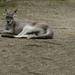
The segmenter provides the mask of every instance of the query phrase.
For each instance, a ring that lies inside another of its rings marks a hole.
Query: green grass
[[[0,7],[5,7],[15,6],[17,1],[35,1],[39,2],[46,1],[51,1],[49,2],[56,1],[56,2],[60,1],[58,2],[63,1],[72,1],[70,0],[0,0]],[[75,0],[71,0],[73,1]],[[1,8],[0,9],[1,11]]]
[[[6,1],[4,0],[0,0],[0,2]]]
[[[16,0],[17,1],[72,1],[70,0]],[[14,0],[12,0],[12,1],[16,1]],[[75,0],[73,0],[74,2]]]

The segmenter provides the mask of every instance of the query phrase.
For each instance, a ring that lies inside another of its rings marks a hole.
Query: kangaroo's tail
[[[51,39],[53,38],[54,34],[51,28],[50,27],[46,27],[45,37]]]

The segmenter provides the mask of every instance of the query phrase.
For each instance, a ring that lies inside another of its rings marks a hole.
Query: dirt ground
[[[75,75],[75,3],[64,2],[60,2],[56,3],[57,2],[50,2],[52,3],[45,1],[47,2],[39,2],[29,1],[31,2],[25,1],[16,2],[18,3],[18,12],[16,13],[15,20],[23,21],[27,19],[30,20],[40,21],[44,21],[48,23],[53,30],[54,34],[54,38],[52,39],[45,39],[47,40],[41,39],[34,39],[26,40],[28,39],[5,38],[0,37],[0,75]],[[5,22],[3,14],[1,13],[5,13],[4,11],[2,12],[0,12],[0,15],[2,15],[0,18],[0,30],[4,28]],[[9,9],[12,11],[12,10],[10,7]],[[12,8],[15,9],[15,8],[16,7]]]

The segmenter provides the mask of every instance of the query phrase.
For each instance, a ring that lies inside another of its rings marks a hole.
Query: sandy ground
[[[50,2],[36,2],[32,1],[28,3],[27,1],[25,2],[18,2],[18,12],[16,13],[15,20],[17,20],[22,21],[26,19],[40,21],[44,21],[48,23],[50,25],[54,32],[54,38],[52,39],[46,39],[48,40],[40,39],[34,39],[26,40],[28,39],[5,38],[0,37],[0,75],[75,75],[75,3],[60,2],[56,3],[54,2],[48,3]],[[0,21],[0,29],[3,29],[5,24],[5,20],[1,18],[4,18],[4,16],[1,16]],[[0,12],[0,15],[2,15],[2,12]]]

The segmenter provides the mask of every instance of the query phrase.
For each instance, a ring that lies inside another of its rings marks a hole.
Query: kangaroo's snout
[[[10,22],[11,21],[7,21],[8,25]]]

